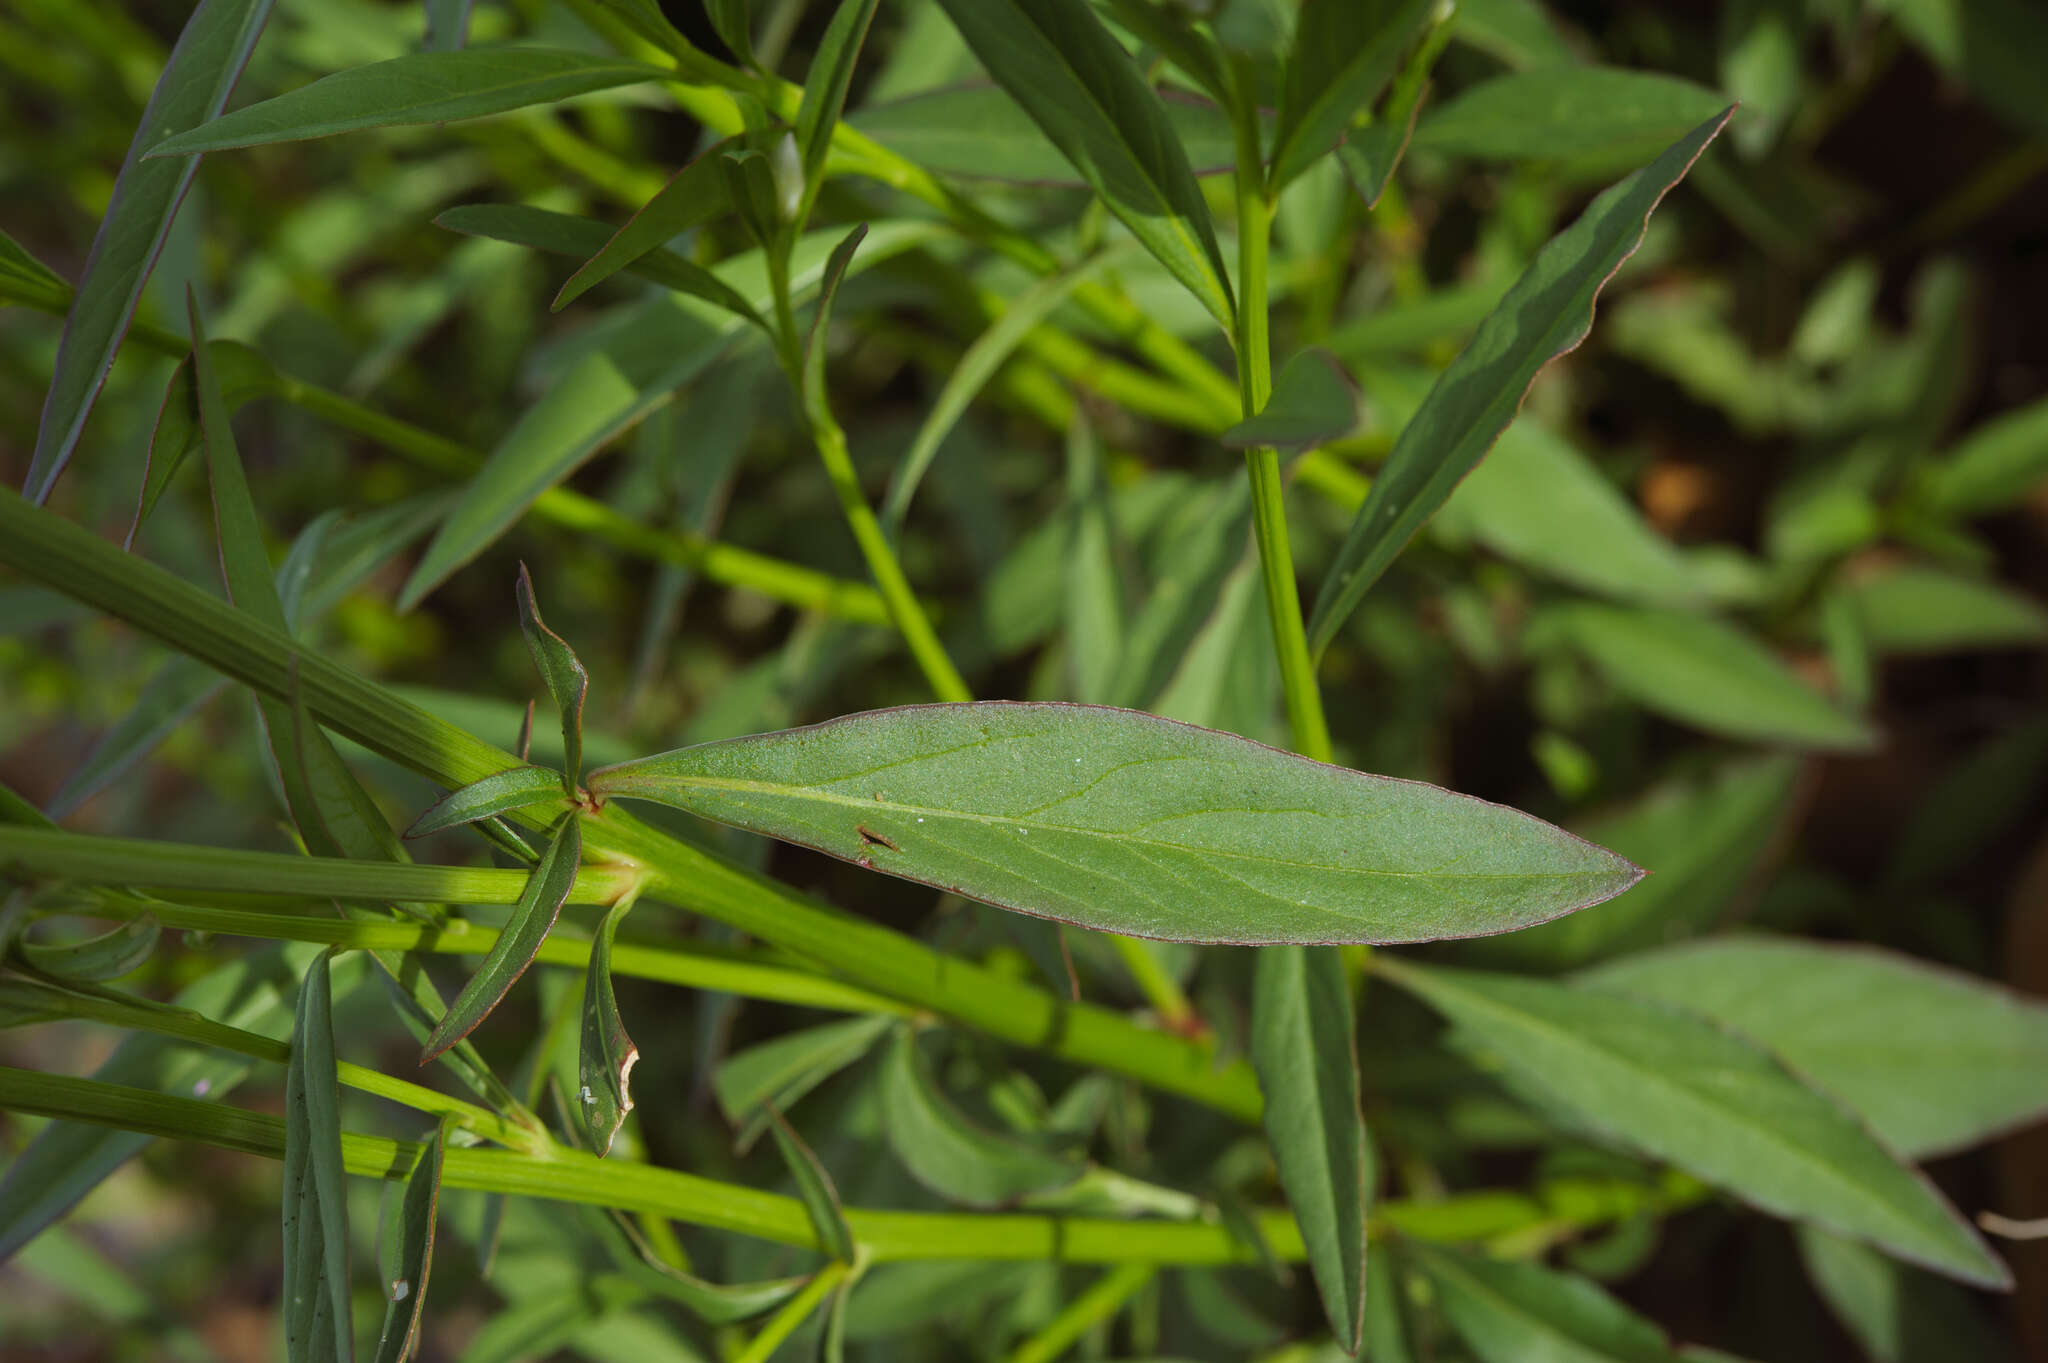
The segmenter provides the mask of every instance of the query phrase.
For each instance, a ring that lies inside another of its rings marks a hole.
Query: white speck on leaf
[[[583,1085],[580,1092],[581,1101],[587,1105],[594,1104],[596,1101],[589,1086]]]
[[[397,1279],[392,1284],[392,1300],[396,1302],[405,1300],[409,1296],[410,1290],[409,1282],[404,1279]]]
[[[204,1097],[211,1091],[211,1079],[202,1077],[193,1084],[192,1091],[195,1097]]]

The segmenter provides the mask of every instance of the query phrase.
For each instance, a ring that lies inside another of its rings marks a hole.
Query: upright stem
[[[1267,603],[1294,748],[1308,758],[1328,762],[1333,752],[1306,637],[1291,555],[1284,503],[1284,486],[1277,451],[1268,445],[1246,449],[1246,460],[1252,486],[1254,525]],[[1267,306],[1268,241],[1273,207],[1265,189],[1257,108],[1247,68],[1240,67],[1239,99],[1233,112],[1237,157],[1236,181],[1240,254],[1237,325],[1237,363],[1243,416],[1257,414],[1271,395],[1271,364]]]
[[[1110,1319],[1157,1274],[1156,1264],[1137,1262],[1118,1265],[1075,1298],[1042,1330],[1024,1343],[1010,1356],[1009,1363],[1052,1363],[1076,1343],[1091,1328]]]

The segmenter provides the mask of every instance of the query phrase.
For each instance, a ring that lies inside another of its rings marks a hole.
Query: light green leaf
[[[581,852],[580,820],[573,815],[563,817],[531,874],[506,926],[480,966],[440,1020],[425,1043],[420,1060],[423,1064],[464,1039],[494,1008],[529,965],[551,929],[574,882]]]
[[[1276,378],[1266,405],[1257,413],[1225,431],[1218,439],[1227,447],[1273,446],[1288,451],[1307,450],[1349,433],[1359,423],[1358,397],[1340,364],[1325,351],[1311,348],[1290,358]]]
[[[1250,540],[1251,498],[1249,481],[1240,475],[1179,508],[1183,516],[1165,529],[1167,549],[1156,570],[1151,591],[1132,614],[1110,699],[1119,706],[1158,709],[1157,697],[1168,687],[1213,615],[1229,576],[1257,553]]]
[[[2048,398],[2002,414],[1974,428],[1950,453],[1924,473],[1928,498],[1937,511],[1952,516],[1973,515],[2005,507],[2023,498],[2048,479]]]
[[[424,1143],[412,1173],[408,1176],[400,1206],[397,1231],[399,1253],[394,1273],[383,1285],[388,1304],[373,1363],[403,1363],[412,1354],[419,1340],[435,1236],[435,1225],[447,1133],[445,1126],[433,1139]]]
[[[973,1123],[939,1090],[919,1046],[917,1034],[907,1025],[898,1028],[882,1063],[880,1094],[884,1134],[905,1169],[920,1183],[956,1203],[980,1207],[1000,1207],[1074,1183],[1085,1172],[1082,1164]]]
[[[1375,966],[1444,1015],[1496,1062],[1589,1128],[1657,1159],[1665,1160],[1769,1213],[1810,1222],[1875,1243],[1888,1252],[1975,1285],[2008,1287],[2011,1274],[1929,1182],[1896,1160],[1855,1118],[1827,1097],[1812,1092],[1763,1049],[1696,1016],[1624,996],[1533,979],[1375,959]]]
[[[1704,121],[1713,119],[1730,104],[1725,96],[1681,78],[1660,73],[1601,67],[1574,66],[1545,68],[1495,77],[1438,106],[1423,116],[1414,135],[1414,146],[1457,155],[1502,159],[1602,157],[1616,159],[1651,152]]]
[[[1726,112],[1694,129],[1647,166],[1600,195],[1572,227],[1551,240],[1481,326],[1476,336],[1440,379],[1401,434],[1324,581],[1310,627],[1312,645],[1320,653],[1367,590],[1482,457],[1514,415],[1535,374],[1552,359],[1578,345],[1590,331],[1594,301],[1605,283],[1639,245],[1650,215],[1726,122]]]
[[[945,176],[1028,185],[1082,187],[1090,183],[1003,87],[980,84],[929,91],[861,109],[846,119],[852,127],[926,169]],[[1157,98],[1197,177],[1227,172],[1234,166],[1235,138],[1227,112],[1215,103],[1168,90]]]
[[[629,896],[607,908],[593,941],[584,990],[580,1046],[578,1110],[595,1153],[606,1156],[633,1102],[630,1093],[630,1074],[640,1055],[623,1023],[616,1000],[611,973],[611,956],[618,924],[633,905]]]
[[[1286,61],[1279,121],[1275,130],[1268,183],[1268,194],[1276,194],[1344,138],[1357,114],[1370,111],[1437,9],[1436,0],[1305,0]]]
[[[301,982],[286,1077],[283,1219],[283,1313],[290,1360],[351,1359],[354,1351],[348,1270],[349,1235],[336,1058],[333,1038],[329,955],[316,955]]]
[[[1511,930],[1610,897],[1641,874],[1623,860],[1518,812],[1423,785],[1350,771],[1149,715],[1094,706],[999,703],[916,706],[850,716],[811,728],[701,745],[592,773],[590,788],[608,798],[649,799],[1018,911],[1130,935],[1203,942],[1417,941]]]
[[[562,285],[551,306],[557,311],[620,270],[639,265],[645,273],[649,264],[669,277],[672,288],[688,277],[700,287],[684,290],[704,298],[702,276],[708,276],[742,305],[730,309],[758,318],[748,300],[702,267],[661,247],[677,235],[709,221],[731,208],[722,167],[723,154],[733,146],[729,141],[713,145],[680,170]],[[462,225],[474,211],[499,207],[481,204],[471,209],[452,209],[436,221],[457,231],[474,230]]]
[[[795,125],[804,183],[802,207],[794,219],[799,228],[804,223],[822,181],[825,164],[864,40],[880,0],[841,0],[820,40],[807,73]]]
[[[1874,1363],[1939,1363],[1966,1358],[1976,1363],[1995,1363],[2013,1356],[1968,1293],[1947,1282],[1885,1258],[1867,1247],[1804,1225],[1797,1231],[1800,1255],[1809,1278],[1829,1308]]]
[[[1554,1271],[1536,1264],[1504,1261],[1417,1241],[1403,1246],[1408,1258],[1422,1268],[1436,1288],[1444,1317],[1483,1363],[1678,1363],[1662,1330],[1584,1278]]]
[[[1617,689],[1652,710],[1680,722],[1734,738],[1829,750],[1868,748],[1876,739],[1870,728],[1806,685],[1760,642],[1734,626],[1708,617],[1661,610],[1575,602],[1549,608],[1531,622],[1532,640],[1548,635],[1563,640],[1584,655]]]
[[[1792,1068],[1854,1109],[1888,1145],[1915,1159],[1962,1149],[2048,1115],[2048,1007],[1993,983],[1873,948],[1765,937],[1709,939],[1618,959],[1577,977],[1586,985],[1679,1006],[1741,1033],[1776,1053]]]
[[[451,122],[490,115],[625,85],[671,78],[673,73],[654,66],[553,48],[474,47],[454,52],[421,52],[337,72],[290,92],[200,124],[151,148],[150,156],[177,155],[308,139],[382,127]]]
[[[827,260],[820,280],[818,302],[802,356],[801,390],[806,409],[814,423],[822,428],[831,426],[826,385],[826,368],[831,310],[838,288],[849,270],[852,260],[868,231],[866,224],[859,224],[846,234],[834,248]]]
[[[797,1277],[751,1283],[721,1284],[709,1282],[679,1270],[656,1253],[631,1215],[611,1209],[583,1208],[584,1220],[628,1277],[651,1294],[675,1302],[708,1325],[726,1325],[758,1316],[776,1307],[800,1290],[808,1279]]]
[[[1332,947],[1268,946],[1258,953],[1253,987],[1250,1052],[1265,1100],[1264,1125],[1282,1185],[1299,1226],[1312,1271],[1336,1339],[1348,1354],[1360,1346],[1366,1285],[1366,1219],[1377,1181],[1375,1163],[1360,1109],[1358,1065],[1350,988],[1340,954]]]
[[[521,562],[516,589],[521,630],[532,659],[558,710],[564,750],[564,769],[560,776],[565,793],[575,799],[581,778],[583,712],[589,681],[587,672],[567,642],[546,626],[540,615],[530,576]]]
[[[56,943],[22,940],[18,948],[23,961],[38,972],[67,981],[103,982],[120,978],[140,968],[153,953],[160,938],[160,926],[154,918],[145,916],[122,924],[102,934]]]
[[[895,1020],[886,1015],[871,1015],[787,1033],[727,1058],[717,1069],[713,1086],[720,1108],[737,1130],[736,1145],[744,1153],[768,1124],[766,1110],[786,1112],[822,1082],[862,1057]]]
[[[163,246],[198,163],[193,157],[152,162],[168,133],[218,115],[243,68],[271,10],[271,0],[203,0],[193,10],[159,79],[126,155],[66,319],[24,489],[29,501],[42,504],[68,461],[135,312],[144,284]]]
[[[1083,411],[1077,410],[1067,433],[1067,517],[1072,535],[1066,559],[1065,604],[1066,642],[1074,685],[1072,694],[1086,703],[1111,701],[1126,634],[1125,611],[1115,529],[1101,469],[1101,449],[1093,426]]]
[[[563,794],[562,774],[541,767],[525,766],[494,774],[451,793],[420,815],[404,836],[411,839],[519,809],[560,802]]]
[[[466,45],[473,0],[426,0],[425,6],[427,21],[422,44],[424,50],[437,52],[458,51]]]
[[[780,1115],[770,1110],[769,1125],[784,1161],[790,1171],[822,1250],[836,1260],[851,1263],[856,1253],[854,1238],[846,1222],[836,1189],[829,1175],[815,1154]]]
[[[1879,654],[1935,653],[2032,646],[2048,640],[2048,608],[1995,581],[1969,577],[1924,564],[1896,563],[1868,571],[1851,571],[1836,593],[1856,615],[1869,646]]]
[[[1198,298],[1227,332],[1236,312],[1226,269],[1187,155],[1161,105],[1130,58],[1082,0],[940,0],[956,27],[995,80],[1020,104],[1107,205],[1178,280]]]

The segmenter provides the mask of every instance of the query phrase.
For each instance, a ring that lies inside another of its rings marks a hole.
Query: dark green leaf
[[[375,1363],[402,1363],[412,1355],[419,1341],[434,1244],[438,1201],[447,1135],[445,1126],[431,1141],[425,1142],[403,1192],[397,1232],[399,1251],[395,1275],[383,1285],[388,1302],[375,1356]]]
[[[494,1008],[529,965],[553,925],[574,882],[581,853],[580,823],[576,815],[565,816],[554,832],[506,926],[485,959],[428,1037],[420,1058],[423,1064],[465,1038]]]
[[[725,1325],[756,1317],[778,1306],[802,1288],[808,1278],[794,1277],[753,1283],[723,1284],[711,1283],[681,1271],[658,1254],[630,1215],[609,1209],[585,1208],[585,1222],[612,1255],[615,1263],[638,1285],[655,1295],[675,1302],[709,1325]]]
[[[1178,280],[1194,294],[1227,331],[1232,329],[1235,309],[1228,277],[1206,208],[1187,157],[1161,105],[1129,57],[1082,0],[940,0],[956,27],[995,80],[1014,97],[1107,205]]]
[[[1396,443],[1319,591],[1310,633],[1315,650],[1324,649],[1367,590],[1482,457],[1514,415],[1535,374],[1552,359],[1578,345],[1590,330],[1594,302],[1603,285],[1640,244],[1650,214],[1726,122],[1726,112],[1698,127],[1641,170],[1599,196],[1573,226],[1551,240],[1483,324],[1470,344],[1439,380]]]
[[[1436,0],[1304,0],[1286,65],[1285,80],[1268,181],[1269,193],[1277,193],[1344,138],[1357,114],[1369,111],[1431,19]]]
[[[1418,1356],[1411,1344],[1412,1334],[1396,1244],[1384,1241],[1368,1255],[1364,1320],[1364,1357],[1372,1363],[1416,1363]]]
[[[530,655],[558,710],[565,757],[561,785],[572,799],[576,796],[581,776],[583,710],[588,688],[588,673],[570,646],[542,622],[529,573],[521,562],[516,590],[521,628]]]
[[[586,975],[579,1054],[579,1113],[595,1153],[607,1155],[627,1112],[631,1111],[630,1074],[640,1055],[626,1029],[618,1009],[611,974],[611,954],[618,924],[633,905],[630,896],[610,906],[602,918],[593,942]]]
[[[1575,602],[1550,608],[1530,624],[1533,638],[1549,632],[1582,653],[1615,688],[1650,709],[1678,721],[1735,738],[1830,750],[1869,748],[1876,739],[1869,727],[1805,684],[1762,643],[1737,627],[1709,617],[1664,610]]]
[[[1031,185],[1084,187],[1089,183],[1016,101],[1001,87],[979,84],[924,92],[859,110],[845,120],[853,127],[927,169],[947,176]],[[1228,113],[1216,104],[1169,90],[1158,100],[1197,177],[1222,173],[1234,167],[1235,141]]]
[[[316,955],[301,983],[286,1078],[283,1219],[283,1310],[288,1355],[292,1361],[353,1358],[353,1337],[348,1274],[349,1240],[336,1059],[333,1039],[329,955]]]
[[[123,163],[66,320],[24,490],[29,501],[43,503],[70,456],[136,309],[140,295],[198,165],[195,158],[151,162],[167,134],[213,117],[222,109],[271,10],[270,0],[203,0],[193,10],[159,79]]]
[[[544,768],[524,766],[497,773],[450,793],[422,814],[404,835],[409,839],[519,809],[558,802],[562,796],[562,775]]]
[[[880,1095],[884,1133],[904,1168],[920,1183],[956,1203],[981,1207],[1007,1206],[1031,1194],[1044,1193],[1073,1183],[1085,1173],[1083,1165],[973,1123],[938,1089],[912,1029],[906,1025],[897,1030],[883,1061]]]
[[[801,227],[822,180],[825,164],[864,40],[880,0],[841,0],[818,45],[806,77],[795,126],[803,177],[803,204],[793,220]]]
[[[743,66],[759,69],[759,62],[753,50],[750,31],[751,25],[748,0],[707,0],[706,10],[714,31]]]
[[[1570,66],[1508,74],[1491,79],[1436,107],[1420,120],[1413,139],[1416,147],[1468,156],[1507,159],[1534,157],[1563,159],[1596,155],[1616,159],[1649,154],[1707,119],[1719,123],[1717,112],[1726,109],[1730,101],[1720,93],[1667,74],[1602,67]]]
[[[1191,519],[1174,521],[1170,547],[1157,567],[1152,589],[1132,615],[1110,699],[1119,705],[1161,710],[1165,692],[1188,665],[1187,656],[1223,605],[1226,582],[1257,554],[1250,534],[1251,498],[1248,479],[1235,476],[1195,506]],[[1213,680],[1219,685],[1230,684],[1220,676]]]
[[[1947,1282],[1892,1261],[1859,1244],[1802,1225],[1798,1234],[1800,1254],[1808,1276],[1825,1302],[1874,1363],[1932,1363],[1968,1359],[1976,1363],[1994,1363],[2013,1356],[1968,1293]]]
[[[1258,954],[1253,990],[1250,1052],[1265,1100],[1264,1124],[1283,1188],[1300,1228],[1308,1259],[1333,1330],[1344,1351],[1355,1354],[1360,1346],[1365,1292],[1366,1218],[1377,1181],[1373,1157],[1360,1109],[1358,1067],[1352,1001],[1341,956],[1335,948],[1292,946],[1265,947]]]
[[[808,1146],[779,1114],[770,1109],[768,1113],[769,1125],[785,1163],[789,1169],[823,1252],[836,1260],[852,1263],[856,1250],[854,1238],[846,1222],[836,1189],[829,1174]]]
[[[724,186],[726,200],[734,207],[755,243],[765,246],[775,240],[783,223],[784,206],[768,156],[760,150],[746,148],[719,153],[717,164]]]
[[[827,1078],[863,1057],[894,1020],[886,1015],[873,1015],[791,1032],[759,1044],[726,1059],[715,1072],[714,1093],[729,1122],[738,1128],[736,1143],[743,1153],[767,1126],[767,1110],[786,1112]]]
[[[998,703],[906,707],[851,716],[805,729],[701,745],[592,773],[591,788],[607,797],[650,799],[1025,913],[1133,935],[1206,942],[1416,941],[1511,930],[1617,894],[1641,875],[1631,864],[1521,813],[1429,787],[1324,765],[1238,738],[1135,712],[1086,706]]]
[[[1340,364],[1324,350],[1307,349],[1290,359],[1275,379],[1266,405],[1257,413],[1225,431],[1219,439],[1227,447],[1273,446],[1288,451],[1309,449],[1348,433],[1358,424],[1358,397]]]
[[[1107,0],[1107,8],[1121,27],[1165,56],[1220,103],[1232,98],[1232,87],[1222,54],[1212,36],[1195,27],[1191,15],[1171,10],[1156,0]],[[1226,147],[1226,157],[1232,154]]]
[[[1959,760],[1925,791],[1890,854],[1885,879],[1889,889],[1914,889],[1971,865],[1976,856],[2027,817],[2031,794],[2040,789],[2048,770],[2048,715],[2039,716],[1991,739]]]
[[[1440,1246],[1417,1243],[1403,1247],[1436,1287],[1445,1318],[1483,1363],[1527,1363],[1538,1358],[1550,1363],[1678,1363],[1661,1329],[1629,1309],[1588,1280],[1532,1264],[1501,1261]]]
[[[704,298],[702,276],[718,279],[696,264],[661,247],[681,233],[713,219],[732,206],[725,187],[723,159],[731,144],[723,141],[706,150],[681,169],[562,285],[552,305],[557,311],[618,271],[639,265],[645,271],[650,264],[676,282],[688,278],[700,287],[686,290]],[[741,304],[731,309],[756,318],[752,305],[722,280],[717,284]],[[467,230],[456,216],[473,210],[455,209],[437,221],[456,230]]]
[[[1901,1164],[1847,1110],[1807,1088],[1768,1052],[1694,1015],[1614,994],[1527,978],[1375,960],[1376,966],[1454,1022],[1473,1045],[1588,1128],[1685,1170],[1767,1212],[1813,1223],[1875,1243],[1886,1251],[1976,1285],[2005,1287],[2010,1273],[1946,1201],[1915,1171]]]
[[[657,67],[563,49],[532,47],[469,48],[454,52],[421,52],[337,72],[303,87],[212,120],[151,148],[151,156],[177,155],[314,138],[382,127],[449,122],[485,116],[625,85],[670,78],[673,73]]]
[[[612,245],[603,223],[524,205],[474,204],[448,209],[435,218],[436,224],[452,231],[512,243],[557,254],[584,258],[588,267]],[[696,287],[698,266],[669,250],[659,248],[659,243],[641,253],[636,239],[630,261],[618,264],[618,269],[679,292],[702,296]],[[720,207],[727,203],[721,181],[716,190]],[[623,236],[634,229],[631,221],[618,235]],[[748,300],[749,311],[759,313],[752,300]],[[598,282],[594,278],[585,284],[586,289]],[[564,304],[574,294],[558,298]]]
[[[117,979],[139,969],[155,950],[161,929],[154,918],[145,916],[122,924],[102,934],[62,943],[42,943],[24,940],[19,949],[24,962],[41,973],[65,980],[102,981]]]
[[[2048,1115],[2048,1007],[1984,980],[1869,947],[1762,937],[1710,939],[1614,960],[1578,977],[1587,985],[1685,1008],[1755,1040],[1781,1057],[1790,1068],[1852,1107],[1887,1144],[1914,1159],[1959,1150]]]

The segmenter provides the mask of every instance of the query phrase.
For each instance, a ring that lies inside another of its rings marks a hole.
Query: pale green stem
[[[1118,934],[1104,933],[1117,951],[1133,983],[1146,998],[1163,1024],[1176,1031],[1183,1031],[1195,1022],[1196,1014],[1192,1004],[1178,983],[1163,969],[1146,942]]]
[[[805,1321],[824,1299],[850,1271],[850,1264],[834,1261],[816,1273],[803,1289],[787,1302],[754,1337],[732,1363],[767,1363],[779,1347]]]
[[[1068,1303],[1050,1323],[1011,1354],[1008,1363],[1051,1363],[1076,1343],[1091,1328],[1114,1317],[1130,1299],[1155,1277],[1157,1265],[1139,1262],[1122,1264],[1105,1275]]]

